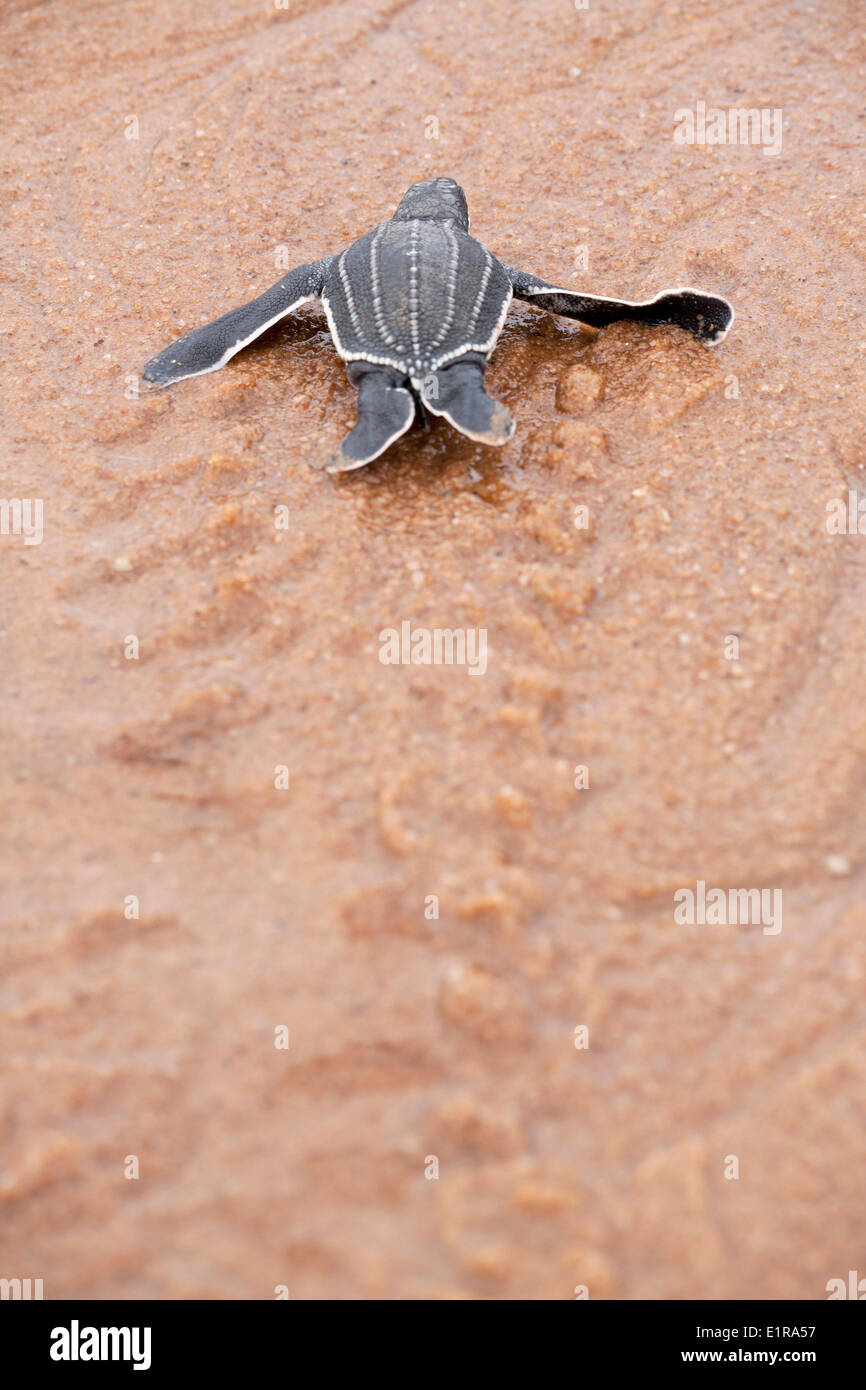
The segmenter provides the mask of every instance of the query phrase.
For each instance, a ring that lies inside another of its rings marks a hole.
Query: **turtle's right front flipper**
[[[634,321],[653,326],[671,323],[683,327],[704,343],[714,345],[725,337],[734,317],[732,306],[722,297],[688,287],[661,293],[651,300],[640,302],[624,301],[589,295],[582,292],[555,286],[527,272],[508,268],[514,295],[548,312],[576,319],[597,329],[617,321]]]
[[[320,296],[332,257],[295,268],[256,299],[227,313],[213,322],[189,333],[172,344],[145,364],[144,381],[160,386],[168,386],[185,378],[217,370],[267,329],[305,303]]]

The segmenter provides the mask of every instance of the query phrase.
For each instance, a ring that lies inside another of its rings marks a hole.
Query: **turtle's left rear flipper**
[[[686,329],[707,345],[717,344],[726,336],[734,317],[733,308],[725,298],[688,287],[665,292],[648,301],[634,302],[603,298],[555,286],[522,270],[509,269],[514,295],[551,313],[577,319],[593,327],[602,327],[617,321],[634,321],[653,326],[671,323]]]
[[[336,453],[325,466],[328,473],[336,474],[354,470],[376,459],[398,438],[408,430],[415,418],[415,400],[403,383],[404,379],[396,370],[360,361],[349,363],[347,371],[350,380],[359,392],[357,422]]]
[[[189,333],[172,344],[146,364],[143,375],[145,381],[158,386],[168,386],[185,378],[217,370],[267,329],[305,303],[320,296],[332,257],[295,268],[256,299],[227,313],[213,322]]]

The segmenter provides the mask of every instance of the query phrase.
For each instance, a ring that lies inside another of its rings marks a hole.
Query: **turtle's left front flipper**
[[[661,293],[651,300],[643,302],[631,302],[588,295],[583,292],[557,287],[527,272],[508,268],[514,295],[551,313],[577,319],[593,327],[599,328],[618,321],[634,321],[653,326],[671,323],[686,329],[707,345],[715,345],[724,338],[733,321],[734,311],[729,302],[722,297],[687,287]]]
[[[185,378],[217,370],[271,326],[307,302],[320,296],[332,257],[295,268],[256,299],[227,313],[213,322],[189,333],[172,344],[145,364],[144,381],[160,386],[168,386]]]

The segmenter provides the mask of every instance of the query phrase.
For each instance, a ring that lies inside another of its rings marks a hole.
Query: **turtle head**
[[[469,216],[466,198],[462,189],[452,178],[441,177],[412,185],[404,195],[393,217],[393,221],[428,220],[454,223],[463,231],[469,231]]]

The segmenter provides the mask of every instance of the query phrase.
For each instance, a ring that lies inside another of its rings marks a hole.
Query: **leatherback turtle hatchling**
[[[484,372],[514,295],[545,310],[598,328],[618,320],[680,325],[708,345],[723,339],[734,317],[726,299],[691,288],[674,289],[645,302],[620,301],[557,286],[524,271],[507,267],[469,234],[469,215],[464,191],[453,179],[442,177],[410,186],[393,215],[337,255],[297,267],[253,301],[184,336],[147,363],[143,378],[159,387],[220,368],[268,328],[310,300],[321,298],[334,344],[359,394],[357,422],[328,466],[330,473],[358,468],[381,455],[428,408],[475,441],[502,446],[514,433],[514,420],[505,406],[485,394]]]

